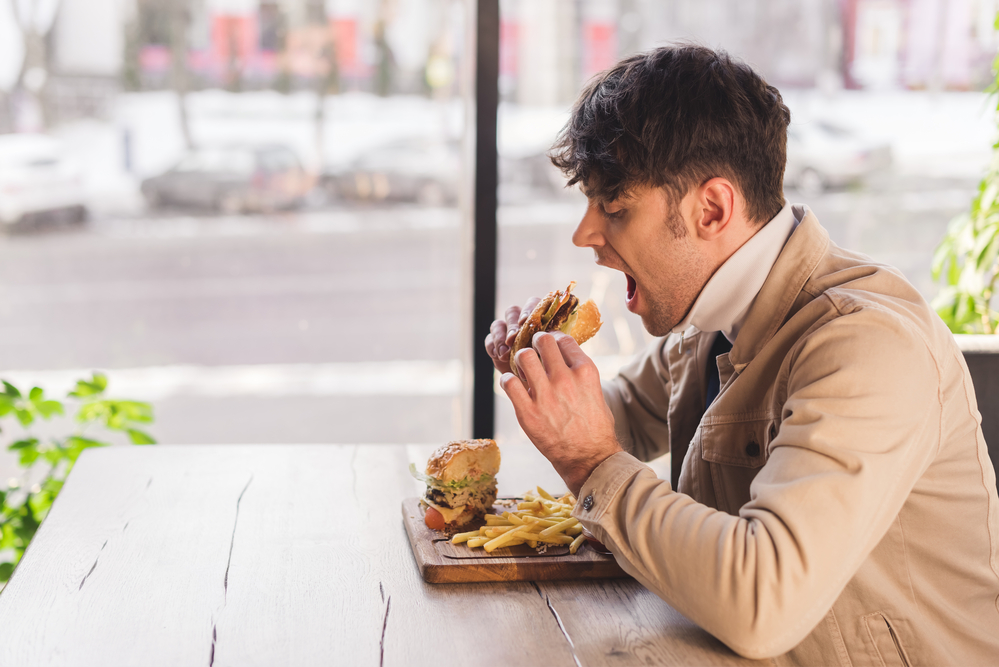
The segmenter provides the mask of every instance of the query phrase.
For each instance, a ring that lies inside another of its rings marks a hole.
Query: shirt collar
[[[718,268],[702,289],[685,318],[673,328],[673,332],[689,335],[698,331],[708,332],[721,331],[729,341],[734,342],[750,308],[792,232],[800,221],[788,202],[784,206],[779,213],[758,231]]]

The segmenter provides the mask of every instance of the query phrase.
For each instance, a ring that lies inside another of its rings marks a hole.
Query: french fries
[[[465,544],[471,548],[482,547],[490,553],[497,549],[525,544],[533,548],[543,545],[568,545],[571,554],[575,554],[583,543],[582,527],[577,519],[571,516],[576,500],[572,493],[556,498],[540,487],[537,487],[537,494],[527,493],[515,511],[507,511],[500,515],[485,515],[485,525],[477,530],[454,535],[450,541],[454,544]]]

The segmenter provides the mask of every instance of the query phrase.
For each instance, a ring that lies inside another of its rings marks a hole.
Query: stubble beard
[[[668,335],[681,322],[688,311],[692,302],[685,307],[681,303],[677,303],[676,294],[670,293],[655,299],[649,299],[649,312],[641,318],[645,328],[652,336],[659,337]]]
[[[663,231],[670,236],[667,241],[676,248],[669,260],[673,265],[674,278],[670,284],[659,283],[655,285],[656,294],[647,293],[648,314],[642,316],[643,325],[652,336],[659,337],[668,335],[684,319],[711,274],[704,275],[705,267],[704,261],[687,235],[678,211],[674,211],[666,225],[667,229],[677,229],[673,225],[680,225],[684,232],[680,237],[671,231]]]

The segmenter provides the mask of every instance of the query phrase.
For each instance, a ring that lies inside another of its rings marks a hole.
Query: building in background
[[[772,82],[781,87],[806,88],[980,90],[991,80],[990,65],[998,44],[993,23],[999,4],[994,0],[670,0],[551,0],[540,4],[531,0],[501,0],[501,90],[506,100],[530,105],[569,104],[584,81],[625,55],[676,40],[688,40],[728,51],[755,66]]]
[[[368,90],[382,94],[392,92],[427,93],[426,71],[428,61],[451,41],[441,38],[449,28],[448,14],[455,0],[188,0],[186,40],[188,51],[187,67],[199,87],[221,86],[232,90],[273,88],[284,91],[305,87],[313,89],[316,80],[325,81],[329,92],[348,90]],[[171,40],[176,37],[162,27],[170,24],[171,0],[137,0],[138,16],[137,54],[142,88],[166,87],[172,60]],[[439,75],[432,82],[441,83]]]
[[[904,30],[901,47],[903,54],[900,75],[902,84],[913,89],[952,89],[956,90],[981,89],[990,81],[989,70],[997,45],[994,23],[998,4],[993,0],[910,0],[904,8],[902,20],[895,21]]]
[[[455,63],[463,42],[463,13],[467,0],[9,0],[0,4],[0,129],[34,129],[79,116],[100,115],[117,91],[174,89],[183,92],[200,89],[261,90],[367,91],[382,94],[455,94]],[[998,44],[993,23],[999,0],[603,0],[501,0],[501,92],[503,100],[529,106],[566,106],[586,80],[625,55],[681,38],[725,49],[754,65],[778,86],[804,88],[979,90],[990,80],[990,65]],[[14,6],[31,8],[38,19],[14,11]]]

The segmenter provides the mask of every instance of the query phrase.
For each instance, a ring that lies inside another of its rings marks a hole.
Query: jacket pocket
[[[895,630],[885,615],[879,611],[863,617],[866,624],[867,631],[871,641],[872,658],[875,660],[874,664],[879,664],[885,667],[909,667],[910,663]]]
[[[750,500],[750,486],[753,480],[768,458],[768,446],[776,431],[776,421],[769,417],[742,419],[721,416],[706,419],[699,430],[701,459],[707,464],[715,497],[718,503],[717,509],[736,515],[741,507]]]

